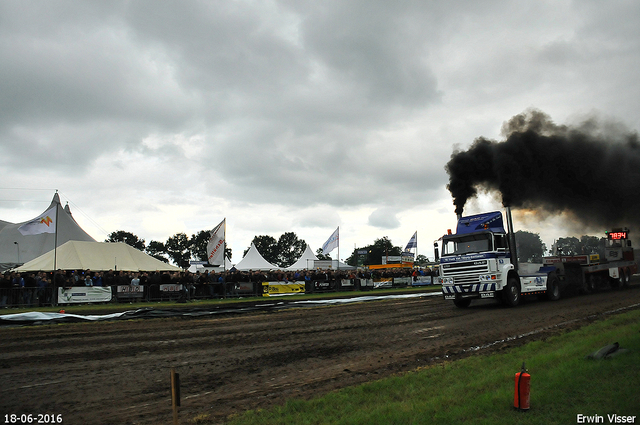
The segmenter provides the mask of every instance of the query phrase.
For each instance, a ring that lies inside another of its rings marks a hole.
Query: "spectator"
[[[93,282],[94,283],[89,271],[87,269],[87,271],[84,275],[84,285],[88,287],[89,287],[93,286]]]

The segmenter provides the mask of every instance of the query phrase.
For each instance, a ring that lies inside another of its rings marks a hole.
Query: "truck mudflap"
[[[496,284],[494,283],[479,283],[477,284],[447,285],[442,285],[442,292],[445,299],[455,299],[456,294],[460,294],[464,298],[468,297],[473,298],[495,298]]]

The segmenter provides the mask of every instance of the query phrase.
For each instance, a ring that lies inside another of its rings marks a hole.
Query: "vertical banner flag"
[[[224,264],[225,238],[225,218],[211,233],[211,237],[207,245],[208,264],[212,265],[220,265]]]
[[[338,247],[339,243],[339,226],[324,244],[323,243],[322,250],[324,255],[326,255],[330,253],[334,248]]]
[[[406,252],[413,248],[417,248],[417,231],[416,231],[406,246],[405,249]]]
[[[23,235],[36,235],[46,233],[56,233],[57,219],[57,204],[38,217],[24,224],[18,228],[19,232]]]

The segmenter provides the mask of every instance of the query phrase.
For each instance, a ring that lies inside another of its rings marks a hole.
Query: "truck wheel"
[[[584,280],[580,292],[584,294],[590,294],[594,291],[596,286],[595,283],[594,276],[590,274],[584,276]]]
[[[630,276],[627,270],[621,270],[620,273],[620,283],[623,288],[624,288],[628,287],[629,283]]]
[[[502,292],[503,301],[506,305],[510,307],[514,307],[518,305],[520,300],[520,284],[518,278],[512,276],[507,279],[507,284]]]
[[[560,298],[560,293],[559,280],[555,274],[549,274],[547,282],[547,291],[546,295],[548,300],[555,301]]]
[[[614,278],[610,277],[609,280],[610,286],[615,289],[619,289],[621,287],[622,283],[621,274],[622,270],[619,270],[619,276],[618,278]]]
[[[462,298],[458,296],[456,296],[456,298],[454,300],[454,305],[459,308],[466,308],[470,306],[471,300],[470,298]]]

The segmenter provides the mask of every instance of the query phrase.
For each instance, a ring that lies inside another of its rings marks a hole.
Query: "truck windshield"
[[[442,255],[459,255],[471,253],[477,253],[491,251],[493,250],[492,237],[490,233],[482,233],[480,234],[471,234],[458,237],[448,238],[443,241]]]

